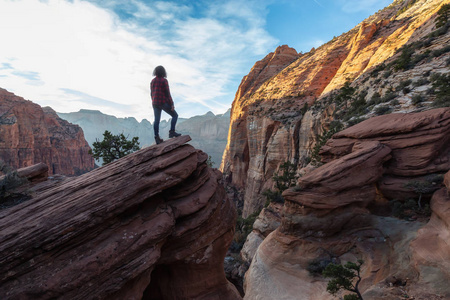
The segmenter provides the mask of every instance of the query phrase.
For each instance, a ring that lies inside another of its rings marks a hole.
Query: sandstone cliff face
[[[80,127],[59,118],[54,111],[49,108],[42,108],[38,105],[17,96],[3,89],[0,89],[0,159],[13,168],[20,168],[30,166],[41,162],[49,166],[49,174],[78,175],[94,169],[94,160],[88,152],[90,148],[84,138],[83,132]]]
[[[265,239],[257,249],[245,279],[245,299],[334,299],[326,290],[327,280],[320,276],[314,276],[307,271],[313,262],[335,261],[340,262],[364,260],[360,288],[365,299],[397,299],[400,292],[416,299],[445,299],[450,297],[448,260],[449,246],[447,242],[449,216],[448,212],[450,175],[449,107],[419,113],[403,114],[393,114],[367,120],[336,135],[325,147],[329,162],[300,178],[297,186],[282,193],[285,200],[280,226]],[[389,189],[404,188],[404,180],[402,185],[387,185],[385,178],[400,177],[405,180],[422,180],[425,174],[445,175],[444,180],[446,187],[440,189],[437,183],[431,203],[432,215],[429,223],[405,221],[390,217],[384,217],[374,214],[387,200],[383,195]],[[401,288],[395,287],[396,281],[400,282]]]
[[[35,198],[0,212],[0,267],[3,271],[0,278],[0,293],[3,299],[51,299],[63,297],[73,299],[241,299],[232,285],[226,280],[223,268],[224,257],[233,236],[236,213],[232,202],[227,198],[220,182],[222,174],[206,166],[207,155],[185,143],[191,139],[186,135],[160,144],[143,149],[119,160],[78,177],[67,180],[52,188],[37,189]]]
[[[107,130],[114,134],[118,134],[122,133],[130,138],[135,137],[139,137],[140,147],[144,147],[155,144],[153,126],[149,121],[145,119],[140,122],[133,118],[119,118],[101,113],[100,111],[87,110],[83,109],[78,112],[66,113],[57,113],[60,117],[74,124],[78,125],[82,128],[88,142],[91,146],[96,139],[103,140],[103,133]],[[216,167],[220,166],[224,150],[226,145],[230,118],[229,112],[221,115],[215,115],[210,112],[201,116],[195,116],[189,119],[179,118],[177,125],[177,131],[183,134],[190,135],[192,139],[190,143],[196,148],[204,151],[210,156]],[[163,120],[160,124],[160,135],[163,139],[167,138],[171,123]]]
[[[257,63],[243,80],[236,94],[232,107],[229,136],[221,168],[230,184],[244,192],[244,204],[243,215],[247,216],[261,207],[264,202],[261,192],[273,185],[271,178],[278,167],[285,161],[291,161],[300,168],[305,166],[319,135],[328,130],[330,122],[343,117],[341,114],[352,109],[352,102],[337,103],[337,93],[346,81],[351,82],[356,94],[362,94],[367,107],[374,94],[386,95],[393,90],[397,90],[393,98],[399,103],[390,105],[392,110],[398,112],[407,112],[421,110],[430,105],[433,97],[424,93],[431,85],[429,78],[431,72],[447,73],[449,68],[446,62],[450,56],[448,52],[432,52],[448,46],[449,32],[434,39],[421,48],[413,51],[416,55],[429,55],[429,59],[424,59],[412,67],[398,72],[387,68],[376,77],[371,77],[376,67],[393,62],[402,55],[401,46],[425,39],[434,29],[434,18],[441,5],[450,1],[428,0],[421,0],[408,7],[409,1],[397,1],[341,36],[308,53],[294,56],[295,50],[284,46]],[[374,116],[376,111],[382,104],[374,103],[362,116],[366,118]],[[401,88],[399,82],[410,80],[415,83],[425,79],[428,83],[414,85],[409,81],[409,92]],[[412,105],[412,98],[417,95],[424,98],[422,105]],[[267,68],[271,63],[276,65],[272,68]],[[289,59],[283,53],[290,53]],[[408,8],[402,13],[401,8]]]

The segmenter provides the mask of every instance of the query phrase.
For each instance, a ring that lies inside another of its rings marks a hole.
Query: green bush
[[[412,99],[412,104],[416,105],[424,101],[424,97],[420,94],[417,94],[413,96]]]
[[[348,124],[348,127],[354,126],[355,125],[367,119],[365,118],[358,117],[356,118],[350,119],[347,124]]]
[[[329,264],[333,263],[333,260],[328,258],[324,258],[322,259],[316,258],[308,263],[307,269],[310,275],[315,276],[322,275],[323,272]]]
[[[267,199],[265,204],[266,208],[271,202],[284,203],[284,200],[282,196],[283,191],[291,187],[295,186],[297,178],[296,173],[296,165],[290,162],[291,161],[286,161],[280,165],[278,171],[274,174],[272,178],[275,183],[275,191],[268,189],[263,192],[263,194]]]
[[[253,225],[261,210],[260,210],[253,213],[246,218],[242,218],[241,213],[238,213],[235,230],[235,234],[233,239],[233,243],[230,247],[233,251],[234,252],[238,253],[242,248],[245,242],[247,237],[253,229]]]
[[[408,79],[410,80],[405,80],[400,82],[398,86],[396,88],[397,92],[398,91],[402,90],[410,85],[411,85],[412,81],[413,80]]]
[[[390,113],[393,110],[387,105],[383,105],[378,107],[375,109],[375,114],[378,115],[382,115]]]
[[[418,80],[413,83],[413,86],[417,87],[425,85],[429,83],[429,82],[430,81],[425,78],[419,78]]]
[[[390,101],[397,97],[397,95],[394,91],[390,90],[389,89],[381,99],[381,103],[389,102]]]
[[[140,149],[139,144],[138,137],[133,137],[131,141],[126,138],[123,133],[118,135],[114,135],[110,132],[106,130],[103,135],[104,139],[100,142],[97,138],[93,145],[93,149],[88,152],[97,160],[101,158],[103,159],[103,165],[104,165],[127,155]]]
[[[432,87],[431,91],[436,97],[434,101],[433,102],[433,106],[436,107],[449,107],[450,105],[450,74],[438,74],[436,73],[431,76]]]
[[[332,136],[333,135],[341,130],[342,130],[343,126],[341,122],[337,121],[330,122],[330,126],[329,130],[324,131],[323,134],[318,136],[317,140],[312,152],[311,156],[311,160],[315,165],[319,164],[320,160],[319,152],[320,152],[321,147],[325,145],[325,144]]]
[[[435,21],[436,28],[440,28],[443,27],[448,24],[450,13],[450,4],[445,4],[444,3],[437,13],[437,17]]]

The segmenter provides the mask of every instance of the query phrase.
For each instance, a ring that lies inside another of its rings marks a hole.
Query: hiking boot
[[[156,144],[159,144],[163,142],[163,141],[165,141],[158,136],[160,135],[156,136],[155,137]]]
[[[181,136],[181,134],[174,131],[169,131],[169,138],[171,138]]]

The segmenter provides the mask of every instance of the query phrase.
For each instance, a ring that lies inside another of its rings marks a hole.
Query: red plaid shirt
[[[171,96],[167,79],[166,79],[162,77],[155,77],[151,82],[151,92],[152,104],[155,105],[162,105],[166,103],[170,105],[171,106],[173,106],[173,101]]]

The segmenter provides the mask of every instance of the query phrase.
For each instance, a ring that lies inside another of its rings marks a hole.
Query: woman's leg
[[[161,111],[162,111],[161,107],[157,106],[153,106],[154,116],[154,121],[153,128],[154,126],[154,131],[155,139],[158,135],[159,137],[159,126],[161,115]]]
[[[171,109],[170,105],[166,104],[163,104],[165,105],[161,108],[172,117],[171,124],[170,132],[171,131],[175,131],[176,123],[177,123],[178,115],[176,111]]]

